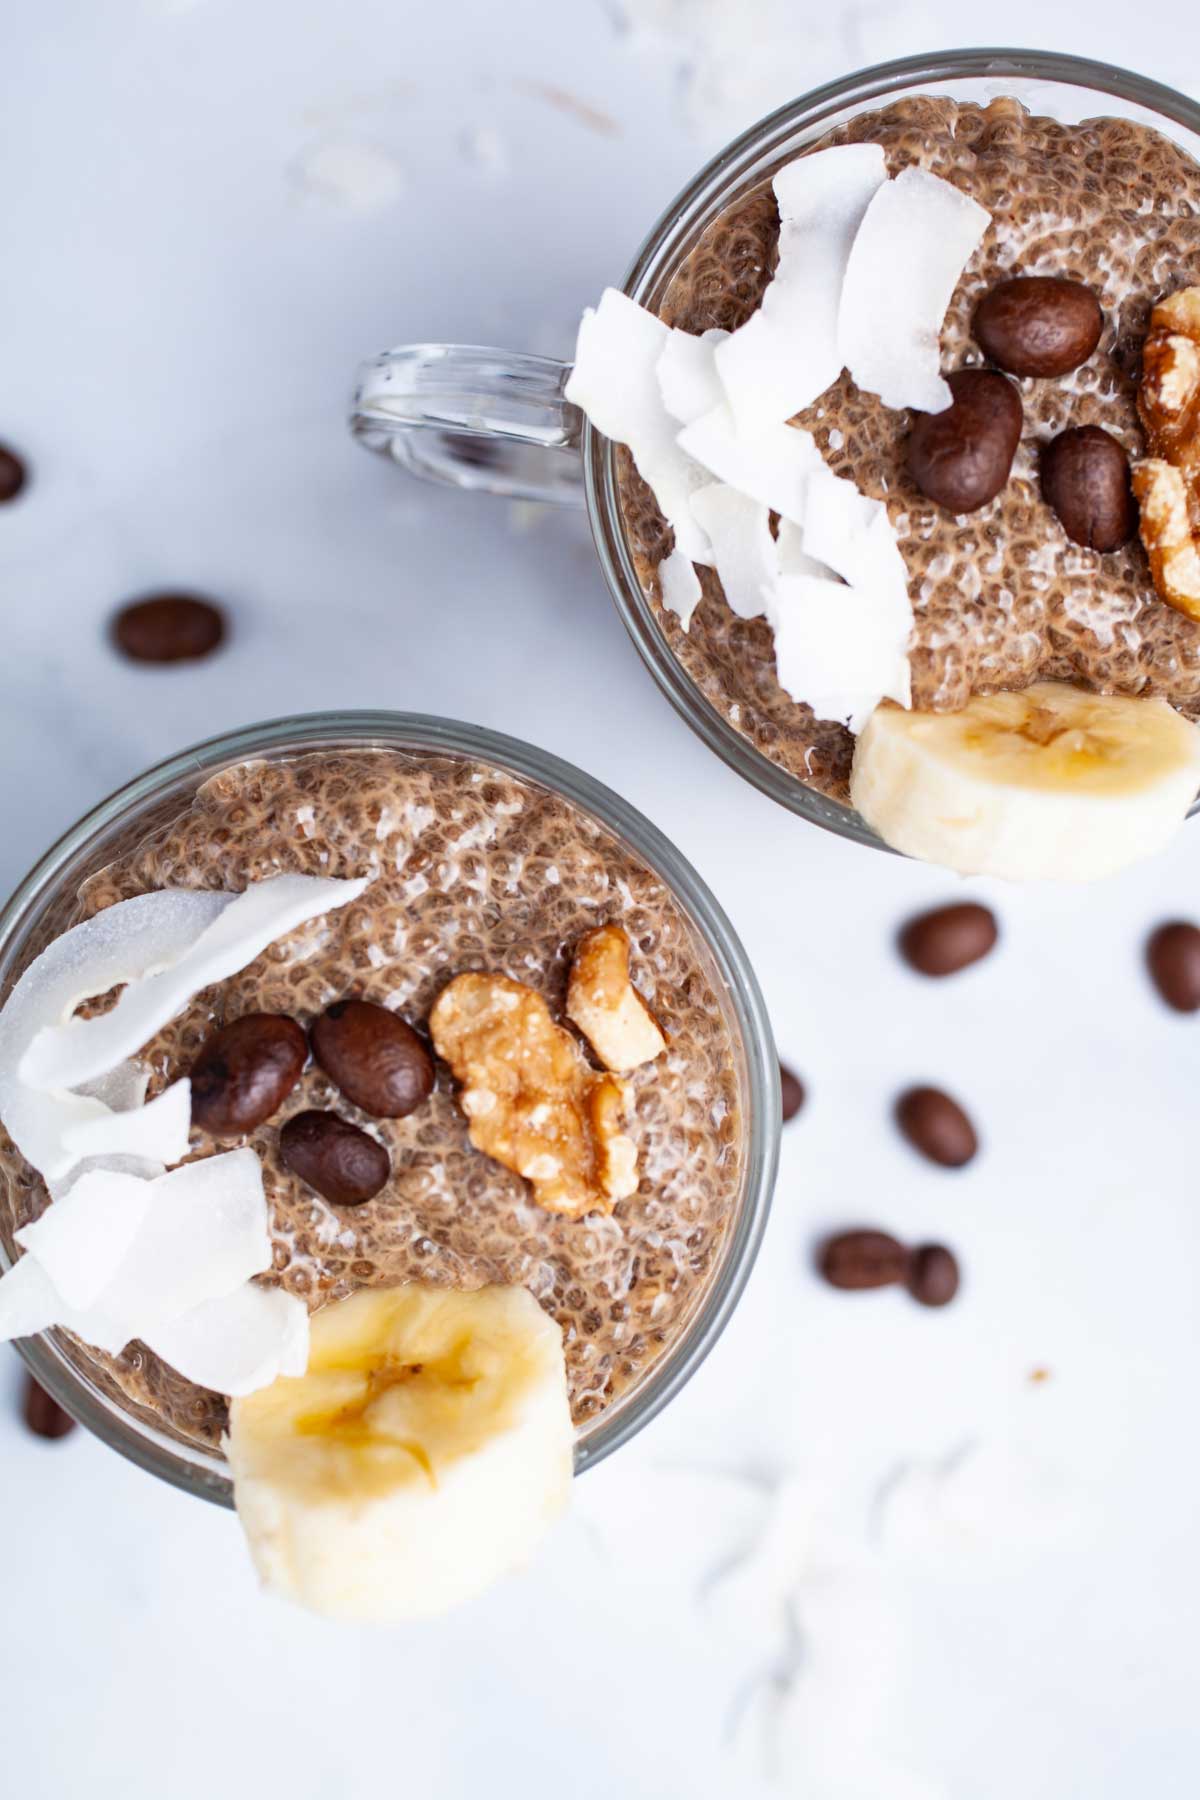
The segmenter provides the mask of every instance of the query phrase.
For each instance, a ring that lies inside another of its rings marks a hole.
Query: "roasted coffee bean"
[[[886,1233],[871,1229],[858,1229],[836,1235],[826,1240],[819,1250],[817,1265],[822,1276],[833,1286],[847,1290],[873,1289],[895,1284],[905,1279],[908,1266],[908,1252],[898,1240]]]
[[[944,1167],[957,1168],[969,1163],[978,1151],[978,1140],[973,1125],[962,1107],[946,1093],[933,1087],[923,1086],[908,1090],[900,1096],[896,1104],[895,1114],[900,1130],[916,1150],[932,1161]]]
[[[1021,435],[1023,416],[1020,394],[1006,377],[994,371],[966,369],[947,377],[953,398],[951,406],[939,414],[916,414],[908,442],[907,459],[909,472],[923,494],[955,515],[970,513],[994,499],[1005,486]]]
[[[1147,964],[1154,984],[1165,1003],[1177,1012],[1188,1013],[1200,1010],[1200,929],[1190,922],[1176,921],[1162,925],[1153,932],[1146,946]]]
[[[253,1012],[240,1017],[208,1037],[191,1069],[192,1124],[219,1138],[241,1136],[269,1119],[293,1090],[308,1060],[308,1043],[302,1027],[289,1016]]]
[[[375,1003],[357,998],[333,1003],[310,1029],[314,1058],[349,1101],[372,1116],[397,1118],[407,1116],[428,1098],[434,1086],[435,1074],[432,1056],[419,1035],[397,1014]]]
[[[1071,541],[1103,553],[1117,550],[1132,537],[1137,522],[1127,455],[1115,438],[1097,425],[1067,429],[1043,448],[1041,459],[1042,496],[1055,513]]]
[[[803,1083],[786,1065],[780,1064],[780,1072],[782,1103],[782,1121],[786,1123],[792,1120],[803,1108],[806,1097],[806,1091]]]
[[[391,1175],[391,1162],[386,1148],[357,1126],[332,1112],[312,1110],[293,1115],[280,1130],[280,1153],[285,1166],[334,1205],[352,1206],[371,1200],[385,1187]]]
[[[1000,282],[984,298],[974,312],[973,334],[989,359],[1013,375],[1037,377],[1063,376],[1081,366],[1095,352],[1103,327],[1103,313],[1094,291],[1082,283],[1055,277],[1015,277]]]
[[[901,930],[898,941],[901,954],[913,969],[927,976],[940,977],[959,972],[987,955],[997,942],[998,930],[994,914],[987,907],[974,903],[957,903],[932,910],[913,918]]]
[[[36,1435],[45,1439],[56,1440],[63,1438],[75,1429],[76,1421],[35,1380],[31,1375],[26,1375],[23,1408],[23,1416],[28,1429]]]
[[[164,664],[203,658],[217,649],[225,635],[225,617],[218,607],[205,599],[185,594],[161,594],[128,604],[117,613],[112,623],[112,636],[117,647],[130,659],[141,662]]]
[[[0,504],[15,499],[25,486],[28,478],[27,467],[21,458],[7,446],[0,444]]]
[[[920,1245],[912,1251],[907,1273],[907,1285],[912,1297],[925,1306],[938,1307],[948,1304],[956,1295],[960,1281],[958,1263],[952,1252],[944,1246],[936,1244]]]

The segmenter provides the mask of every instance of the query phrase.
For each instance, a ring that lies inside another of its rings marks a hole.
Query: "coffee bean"
[[[1005,486],[1021,434],[1023,419],[1021,399],[1011,381],[994,371],[967,369],[947,377],[953,398],[951,406],[938,414],[916,414],[908,442],[907,459],[909,472],[923,494],[955,515],[973,512],[995,498]]]
[[[856,1229],[836,1235],[826,1240],[819,1250],[817,1265],[822,1276],[833,1286],[847,1290],[874,1289],[898,1283],[906,1277],[909,1253],[898,1240],[886,1233],[871,1229]]]
[[[927,1244],[918,1247],[912,1252],[907,1275],[907,1285],[912,1297],[925,1306],[938,1307],[948,1304],[955,1296],[959,1288],[960,1276],[957,1261],[952,1252],[943,1245]]]
[[[240,1136],[255,1129],[275,1113],[298,1082],[308,1058],[308,1042],[302,1027],[289,1016],[250,1012],[211,1035],[201,1049],[191,1069],[192,1124],[219,1138]]]
[[[1188,1013],[1200,1010],[1200,929],[1188,922],[1176,921],[1162,925],[1153,932],[1146,946],[1147,964],[1154,984],[1165,1003],[1177,1012]]]
[[[999,282],[977,306],[973,326],[974,336],[990,360],[1016,376],[1045,377],[1063,376],[1081,366],[1095,352],[1103,327],[1103,313],[1094,291],[1082,283],[1055,277],[1015,277]]]
[[[436,1077],[431,1054],[418,1034],[393,1011],[359,998],[334,1002],[311,1028],[312,1051],[318,1063],[351,1103],[373,1116],[397,1118],[409,1115],[429,1097]]]
[[[0,444],[0,504],[13,500],[20,494],[28,481],[28,470],[22,459],[7,446]]]
[[[788,1068],[780,1063],[780,1072],[782,1103],[782,1121],[786,1123],[792,1120],[802,1109],[806,1098],[806,1092],[803,1082]]]
[[[23,1416],[28,1429],[39,1437],[50,1440],[59,1440],[76,1429],[76,1421],[34,1379],[31,1375],[27,1375],[23,1403]]]
[[[1041,478],[1043,497],[1056,514],[1066,534],[1073,542],[1104,553],[1116,550],[1128,541],[1135,530],[1136,516],[1127,455],[1114,437],[1096,425],[1065,430],[1042,449]]]
[[[128,604],[117,613],[112,624],[112,637],[117,647],[133,661],[161,664],[200,659],[214,652],[226,636],[224,615],[218,607],[205,599],[185,594],[161,594]]]
[[[994,914],[986,907],[973,903],[957,903],[932,910],[911,919],[900,932],[898,942],[901,954],[913,969],[927,976],[940,977],[958,972],[985,957],[997,942],[998,930]]]
[[[974,1127],[962,1107],[946,1093],[933,1087],[923,1086],[907,1090],[896,1102],[895,1115],[899,1128],[915,1149],[930,1160],[944,1167],[957,1168],[969,1163],[978,1151],[978,1141]]]
[[[285,1166],[334,1205],[352,1206],[371,1200],[385,1187],[391,1175],[391,1162],[386,1148],[358,1127],[333,1112],[312,1110],[293,1115],[280,1130],[280,1153]]]

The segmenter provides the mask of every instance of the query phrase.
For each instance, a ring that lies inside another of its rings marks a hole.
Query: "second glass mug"
[[[615,451],[563,397],[571,365],[543,357],[482,347],[427,343],[400,347],[370,360],[360,368],[350,422],[357,439],[425,479],[493,495],[586,506],[601,566],[625,626],[660,688],[701,739],[738,773],[795,813],[846,838],[883,850],[886,846],[853,810],[810,788],[739,733],[704,697],[675,657],[637,577],[621,520]],[[626,294],[654,311],[676,271],[715,217],[770,179],[777,169],[838,125],[883,102],[926,92],[978,103],[1009,94],[1065,122],[1078,122],[1099,112],[1116,113],[1164,131],[1200,160],[1200,105],[1157,83],[1110,65],[1037,50],[975,49],[916,56],[877,66],[821,87],[757,123],[707,164],[654,225],[623,281]]]

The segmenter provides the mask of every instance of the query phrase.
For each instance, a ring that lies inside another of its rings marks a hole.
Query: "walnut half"
[[[1144,348],[1138,408],[1152,456],[1134,466],[1133,489],[1140,506],[1140,532],[1159,597],[1195,620],[1200,617],[1200,290],[1197,286],[1179,290],[1154,307]]]
[[[578,1218],[591,1211],[611,1212],[615,1201],[633,1194],[638,1184],[636,1147],[623,1130],[627,1097],[624,1082],[589,1068],[574,1038],[554,1021],[544,997],[528,986],[499,974],[466,973],[453,979],[436,1002],[429,1019],[434,1046],[463,1086],[459,1098],[473,1145],[531,1183],[532,1198],[546,1210]]]

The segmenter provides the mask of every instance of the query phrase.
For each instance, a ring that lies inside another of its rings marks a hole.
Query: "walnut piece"
[[[630,941],[624,929],[611,923],[587,933],[576,947],[567,993],[566,1014],[589,1042],[599,1059],[610,1070],[626,1072],[655,1059],[667,1047],[664,1034],[630,979]]]
[[[459,1098],[473,1145],[530,1182],[534,1201],[546,1210],[578,1218],[591,1211],[611,1212],[615,1201],[633,1194],[638,1184],[636,1147],[623,1131],[627,1100],[625,1083],[590,1068],[572,1036],[554,1021],[544,997],[526,985],[498,974],[467,973],[456,977],[440,995],[429,1017],[434,1046],[463,1086]]]
[[[1133,488],[1140,507],[1140,533],[1160,597],[1189,616],[1200,621],[1200,287],[1188,287],[1171,295],[1153,309],[1145,345],[1137,405],[1152,456],[1134,466]]]

